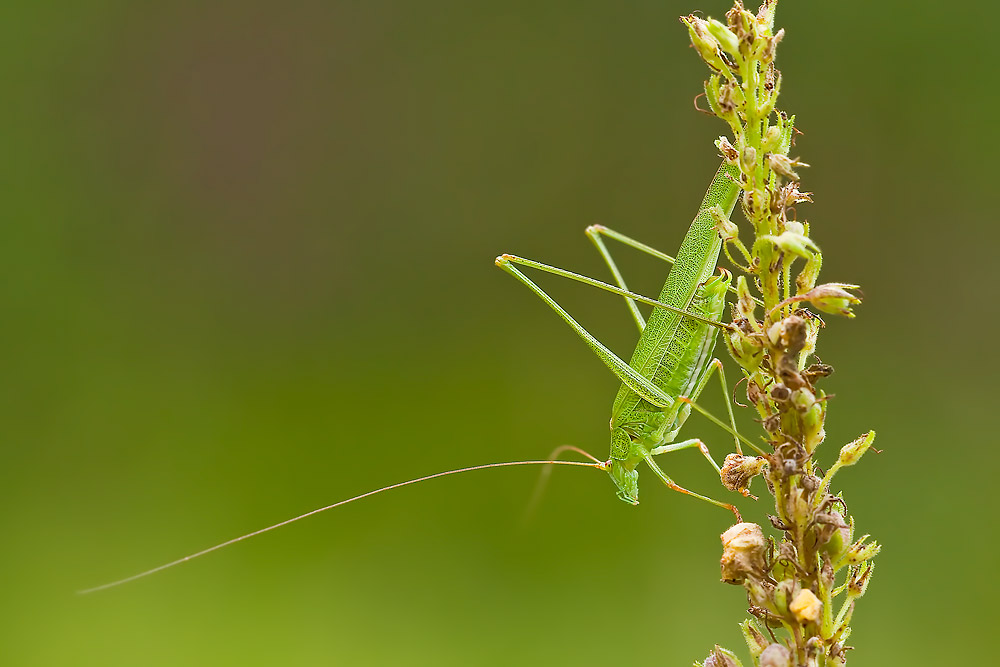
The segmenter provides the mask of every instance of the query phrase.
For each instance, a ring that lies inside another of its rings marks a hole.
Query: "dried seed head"
[[[753,477],[761,473],[768,464],[767,460],[762,457],[746,456],[734,453],[727,455],[721,470],[721,479],[724,486],[729,490],[739,492],[745,496],[749,493],[747,489]]]
[[[790,651],[785,646],[778,644],[770,644],[760,655],[759,663],[760,667],[788,667],[792,664]]]
[[[728,139],[724,136],[720,136],[716,143],[716,145],[725,159],[732,163],[736,163],[739,157],[739,153],[736,148],[732,146]]]
[[[769,391],[771,399],[777,402],[783,402],[788,401],[791,396],[791,391],[786,385],[779,383],[772,386],[770,393]]]
[[[739,523],[729,528],[721,537],[723,548],[723,555],[720,561],[723,581],[727,583],[739,583],[745,580],[748,575],[758,575],[764,571],[764,553],[766,546],[766,540],[762,530],[759,525],[752,523]]]
[[[821,617],[822,607],[822,603],[810,589],[802,589],[795,597],[789,606],[790,611],[794,614],[797,620],[801,623],[817,623]]]

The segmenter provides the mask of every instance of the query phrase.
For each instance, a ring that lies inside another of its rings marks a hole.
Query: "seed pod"
[[[724,136],[720,136],[716,143],[716,145],[726,160],[732,163],[736,163],[739,157],[739,153],[736,148],[732,146],[728,139]]]
[[[723,582],[730,583],[739,583],[745,580],[748,574],[759,575],[764,570],[764,554],[766,542],[763,532],[759,525],[752,523],[740,523],[729,528],[721,537],[723,548],[723,555],[720,561]]]
[[[790,652],[785,646],[778,644],[770,644],[760,655],[759,663],[760,667],[790,667],[791,663],[791,656]]]
[[[721,479],[724,486],[731,491],[737,491],[745,496],[749,495],[748,487],[753,477],[761,473],[768,464],[767,460],[762,457],[746,456],[734,453],[727,455],[721,470]]]

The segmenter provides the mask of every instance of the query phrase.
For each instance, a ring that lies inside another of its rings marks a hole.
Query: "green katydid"
[[[712,357],[718,329],[727,327],[720,322],[730,284],[730,274],[714,275],[722,243],[717,229],[719,216],[729,217],[740,193],[738,168],[723,161],[675,258],[599,225],[586,230],[610,269],[619,287],[547,265],[504,254],[495,261],[549,304],[583,339],[623,382],[613,406],[611,456],[603,462],[574,447],[562,448],[576,451],[590,458],[590,462],[557,460],[554,455],[547,460],[492,463],[439,472],[373,490],[274,524],[123,579],[80,591],[85,594],[114,587],[155,573],[319,513],[396,488],[474,470],[527,465],[560,465],[590,467],[610,472],[620,498],[632,504],[638,504],[637,465],[644,460],[668,487],[740,514],[735,507],[685,489],[668,477],[653,460],[653,456],[696,446],[718,472],[719,467],[699,439],[673,442],[693,407],[733,435],[739,452],[739,440],[757,447],[737,434],[720,361]],[[624,296],[641,334],[630,363],[625,363],[581,326],[546,293],[514,266],[529,267],[572,279]],[[608,237],[674,264],[658,301],[629,291],[601,237]],[[715,371],[719,374],[726,400],[730,427],[704,411],[695,402]],[[655,306],[646,323],[635,302]]]
[[[597,225],[586,230],[611,270],[618,287],[530,260],[503,254],[496,263],[532,290],[577,332],[622,383],[613,405],[611,423],[611,449],[608,469],[622,501],[638,504],[637,465],[644,461],[668,487],[733,511],[739,519],[737,508],[688,490],[676,484],[655,462],[653,456],[696,446],[718,472],[719,468],[700,439],[673,441],[693,408],[705,413],[695,402],[713,373],[718,371],[726,401],[731,429],[706,413],[704,414],[734,435],[737,452],[741,452],[721,363],[712,356],[730,282],[729,274],[714,275],[722,245],[718,229],[719,217],[729,218],[740,193],[739,168],[724,161],[718,170],[674,260],[630,238]],[[537,269],[623,295],[641,333],[632,358],[627,364],[588,332],[553,299],[516,267],[518,265]],[[674,263],[657,302],[630,292],[617,266],[601,239],[602,235]],[[639,301],[656,306],[646,323],[634,302]]]

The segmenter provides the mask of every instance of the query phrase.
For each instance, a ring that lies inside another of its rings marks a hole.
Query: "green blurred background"
[[[3,580],[0,662],[6,665],[541,664],[691,664],[718,642],[739,649],[743,591],[718,583],[719,536],[731,517],[658,486],[647,472],[638,509],[619,502],[603,474],[560,468],[533,519],[521,520],[538,471],[504,469],[435,481],[332,512],[125,587],[81,598],[73,591],[127,575],[320,505],[410,477],[481,462],[543,457],[555,444],[574,443],[605,456],[615,379],[541,302],[492,265],[504,250],[600,276],[605,272],[582,229],[601,222],[669,251],[675,249],[718,162],[712,143],[724,127],[691,107],[705,73],[675,16],[699,9],[718,17],[729,7],[723,0],[599,2],[108,2],[5,2],[2,77],[4,84],[0,288],[3,292]],[[806,181],[817,203],[800,209],[825,252],[824,278],[861,283],[867,299],[855,321],[828,318],[820,356],[835,367],[826,463],[842,443],[873,427],[883,452],[837,477],[861,528],[886,544],[872,588],[856,614],[852,665],[961,664],[981,656],[996,624],[995,440],[996,214],[984,205],[998,186],[993,4],[983,1],[925,10],[910,2],[782,2],[782,107],[798,115]],[[543,281],[571,311],[622,355],[634,345],[634,328],[618,299],[559,281]],[[676,479],[699,490],[715,489],[711,471],[694,452],[664,462]],[[624,250],[621,261],[638,290],[655,292],[665,267]],[[725,454],[727,435],[695,415],[685,428]],[[764,500],[740,503],[747,518],[764,522]],[[741,410],[744,431],[757,428]]]

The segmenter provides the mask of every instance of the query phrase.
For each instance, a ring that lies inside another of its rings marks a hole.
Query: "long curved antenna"
[[[234,544],[326,511],[387,491],[446,476],[479,470],[514,466],[537,465],[561,465],[596,468],[603,470],[607,468],[607,463],[599,461],[594,463],[574,461],[538,460],[491,463],[460,468],[436,473],[379,488],[305,513],[258,530],[248,533],[178,559],[128,577],[98,586],[77,591],[77,594],[84,595],[108,589],[131,582],[195,559]]]

